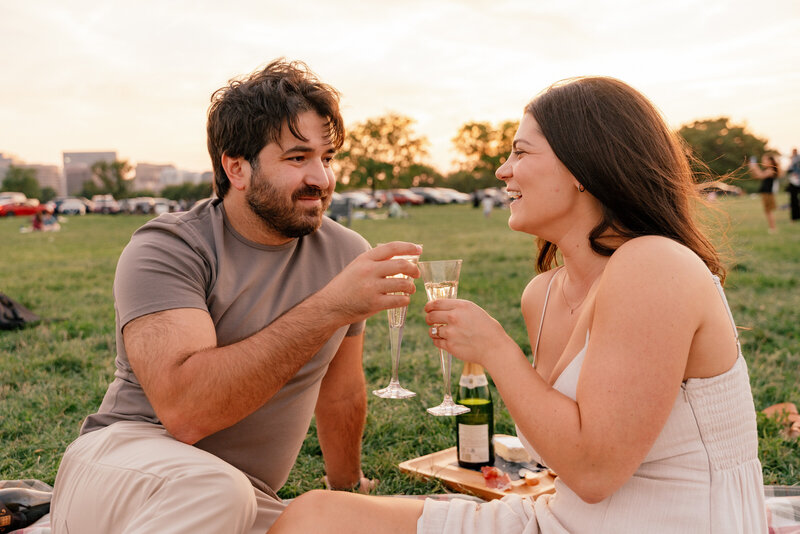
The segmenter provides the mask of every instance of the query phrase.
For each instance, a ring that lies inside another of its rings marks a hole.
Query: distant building
[[[54,165],[28,164],[14,156],[0,153],[0,183],[1,185],[6,176],[9,169],[12,165],[24,169],[30,169],[34,171],[34,175],[41,188],[50,187],[59,195],[63,195],[65,190],[63,180],[63,176],[59,167]]]
[[[173,164],[162,164],[138,163],[135,168],[135,176],[132,189],[135,191],[151,191],[157,193],[161,193],[165,187],[179,185],[186,183],[195,184],[206,182],[210,182],[213,178],[213,173],[209,172],[196,172],[177,169]]]
[[[79,192],[83,187],[84,182],[88,181],[93,179],[91,168],[93,164],[99,161],[103,161],[111,163],[118,159],[116,151],[110,152],[63,152],[63,164],[67,195],[73,195]]]
[[[213,173],[209,171],[203,172],[198,172],[182,170],[178,170],[178,175],[179,183],[187,183],[196,185],[202,183],[210,183],[213,179]]]
[[[135,176],[133,182],[133,191],[151,191],[156,193],[160,193],[166,185],[173,185],[165,182],[174,182],[177,178],[177,171],[174,165],[168,164],[160,164],[138,163],[135,168]]]

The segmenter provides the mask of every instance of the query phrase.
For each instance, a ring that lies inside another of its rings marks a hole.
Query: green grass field
[[[132,232],[147,220],[146,216],[89,216],[69,218],[59,233],[20,234],[19,227],[27,220],[0,219],[0,290],[48,320],[27,330],[0,333],[0,479],[36,478],[52,484],[63,450],[76,437],[81,420],[98,407],[112,374],[115,346],[112,283],[116,261]],[[785,211],[779,212],[780,234],[768,235],[758,199],[744,198],[717,202],[723,215],[729,215],[726,230],[730,273],[726,290],[741,332],[757,409],[784,401],[800,403],[800,340],[798,274],[800,270],[800,225],[790,225]],[[424,244],[424,259],[464,258],[459,296],[476,301],[501,322],[527,353],[531,353],[519,308],[519,294],[534,273],[534,239],[506,228],[507,211],[496,210],[488,220],[470,206],[427,206],[410,209],[408,219],[355,220],[352,227],[373,243],[401,239]],[[407,401],[382,400],[369,394],[369,410],[363,445],[364,473],[381,480],[378,493],[421,494],[444,491],[440,484],[413,479],[399,472],[398,462],[455,445],[453,419],[429,416],[424,409],[441,401],[442,382],[437,353],[429,340],[421,312],[425,297],[418,281],[418,293],[412,297],[404,336],[400,372],[401,382],[419,395]],[[797,440],[783,439],[778,423],[759,416],[760,449],[766,484],[797,484],[800,459]],[[385,314],[379,313],[368,321],[364,360],[368,391],[385,385],[390,375],[389,340]],[[323,465],[313,424],[282,496],[289,497],[322,486]],[[496,433],[513,433],[513,424],[495,391]],[[460,364],[454,363],[454,377],[460,372]]]

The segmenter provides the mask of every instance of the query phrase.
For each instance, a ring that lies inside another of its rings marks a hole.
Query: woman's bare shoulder
[[[601,284],[635,289],[642,286],[656,287],[663,291],[668,291],[686,296],[702,284],[707,283],[711,275],[706,265],[697,254],[684,245],[674,240],[661,236],[643,236],[626,241],[612,255],[605,269]]]
[[[543,303],[548,285],[559,269],[555,268],[539,274],[529,281],[522,294],[521,303],[523,314],[529,313],[533,310],[538,310]]]

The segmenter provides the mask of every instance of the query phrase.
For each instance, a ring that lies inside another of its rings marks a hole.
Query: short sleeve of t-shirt
[[[117,268],[114,285],[114,294],[120,327],[143,315],[176,308],[197,308],[207,310],[206,289],[209,282],[209,270],[206,259],[187,242],[186,238],[166,228],[144,227],[135,233],[121,255]]]

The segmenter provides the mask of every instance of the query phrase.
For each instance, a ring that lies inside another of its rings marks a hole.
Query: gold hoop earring
[[[581,193],[585,191],[585,186],[583,184],[579,184],[579,185],[578,189]]]

